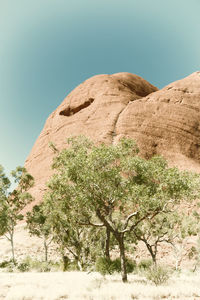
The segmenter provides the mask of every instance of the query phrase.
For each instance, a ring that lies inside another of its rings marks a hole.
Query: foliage
[[[19,263],[17,267],[20,272],[28,272],[30,269],[30,267],[28,263],[26,262],[22,262],[20,263]]]
[[[5,174],[2,167],[0,165],[0,229],[0,235],[4,234],[11,244],[12,252],[12,256],[13,262],[15,261],[14,250],[14,229],[18,221],[22,220],[24,216],[23,217],[22,211],[28,203],[33,200],[32,196],[26,191],[33,186],[34,182],[33,177],[27,172],[25,168],[21,167],[17,167],[13,172],[12,170],[11,175],[17,185],[17,188],[10,192],[9,190],[11,186],[11,182]]]
[[[177,222],[173,224],[172,222],[172,228],[168,234],[168,238],[167,242],[171,244],[173,248],[173,252],[175,259],[175,269],[176,271],[180,268],[182,260],[185,254],[185,252],[188,252],[187,242],[189,237],[197,235],[198,231],[198,229],[197,229],[199,225],[196,221],[192,214],[186,215],[183,211],[183,210],[180,211],[178,207],[177,210]]]
[[[145,271],[145,276],[148,280],[152,282],[157,286],[157,285],[161,285],[165,283],[169,280],[170,276],[169,270],[166,267],[162,266],[156,266],[154,265]]]
[[[187,172],[181,172],[176,168],[169,168],[166,161],[161,157],[156,157],[146,160],[138,156],[138,149],[134,141],[124,138],[116,145],[109,145],[101,144],[96,146],[90,141],[83,137],[68,139],[68,147],[60,152],[54,160],[53,166],[55,173],[48,184],[49,190],[47,197],[48,206],[53,208],[48,210],[53,229],[58,236],[61,231],[64,238],[65,236],[65,245],[70,244],[77,249],[76,244],[70,239],[78,233],[80,238],[84,231],[83,227],[106,228],[115,238],[120,251],[120,255],[122,275],[122,280],[127,282],[127,275],[125,255],[125,238],[138,228],[144,221],[153,222],[154,218],[162,214],[167,214],[174,210],[175,206],[179,204],[181,199],[194,199],[196,196],[195,183],[199,180],[194,181],[194,175]],[[53,220],[61,220],[62,225],[57,227]]]
[[[52,241],[52,239],[50,235],[50,226],[48,222],[47,221],[47,216],[45,215],[43,207],[44,207],[43,203],[39,204],[41,205],[35,205],[32,210],[32,211],[27,213],[27,217],[26,221],[27,223],[27,227],[31,235],[35,235],[42,238],[43,239],[45,254],[45,260],[47,263],[48,259],[48,248],[50,244]]]
[[[50,227],[50,233],[52,237],[54,242],[58,245],[58,250],[62,256],[63,262],[63,270],[65,271],[72,268],[73,269],[85,270],[89,267],[91,268],[95,261],[97,255],[101,254],[102,234],[100,233],[98,228],[84,227],[78,227],[75,223],[74,225],[73,219],[69,220],[69,213],[67,208],[63,207],[63,203],[59,200],[54,203],[48,198],[47,194],[44,202],[47,218],[47,223]]]
[[[149,269],[152,265],[152,260],[150,259],[143,259],[139,262],[138,267],[140,270],[145,270]]]
[[[147,249],[152,257],[152,261],[156,264],[156,260],[158,251],[158,246],[162,243],[170,243],[175,247],[176,242],[182,243],[187,236],[196,235],[196,226],[193,218],[184,214],[183,211],[181,213],[178,208],[174,211],[169,211],[169,213],[163,212],[157,215],[153,220],[147,219],[138,226],[133,232],[137,239],[145,244]]]
[[[101,273],[103,275],[110,274],[110,275],[116,272],[118,273],[121,272],[121,263],[119,258],[113,260],[109,259],[106,257],[99,257],[96,262],[96,263],[95,267],[97,272]],[[127,269],[127,273],[132,273],[136,268],[136,262],[132,260],[128,259],[126,259]]]
[[[26,256],[22,261],[17,264],[17,270],[21,272],[37,271],[38,272],[48,272],[61,270],[61,263],[59,262],[47,261],[49,262],[44,261],[36,260],[30,257],[30,256]]]
[[[13,264],[12,260],[4,260],[6,261],[2,261],[0,264],[0,268],[6,268],[11,264]]]

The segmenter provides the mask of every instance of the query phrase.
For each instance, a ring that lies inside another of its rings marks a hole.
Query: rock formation
[[[45,183],[52,172],[51,167],[52,159],[54,155],[53,151],[49,147],[49,143],[52,141],[59,150],[65,147],[67,137],[79,135],[85,135],[97,142],[115,143],[123,136],[128,136],[136,140],[141,150],[141,154],[147,158],[155,154],[161,154],[168,160],[171,165],[175,165],[183,169],[187,169],[200,171],[200,72],[196,72],[191,75],[181,80],[175,82],[158,91],[158,89],[139,76],[128,73],[119,73],[111,75],[98,75],[91,78],[82,83],[69,94],[55,111],[48,118],[45,125],[30,154],[26,161],[25,166],[28,170],[35,178],[35,186],[32,192],[38,202],[45,188]]]

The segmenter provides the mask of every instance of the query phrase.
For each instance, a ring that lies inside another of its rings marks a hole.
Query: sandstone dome
[[[186,169],[200,171],[200,72],[196,72],[181,80],[172,83],[160,90],[139,76],[129,73],[122,72],[111,75],[97,75],[83,82],[70,93],[52,114],[48,118],[42,131],[25,163],[25,167],[35,177],[35,185],[31,192],[38,202],[41,198],[42,193],[45,189],[45,183],[49,178],[52,173],[51,165],[54,154],[49,147],[49,143],[53,142],[59,150],[65,147],[66,143],[66,138],[82,134],[90,138],[96,142],[115,143],[123,136],[131,137],[136,140],[141,150],[141,155],[148,158],[155,154],[163,155],[167,159],[171,165],[175,165],[182,169]]]

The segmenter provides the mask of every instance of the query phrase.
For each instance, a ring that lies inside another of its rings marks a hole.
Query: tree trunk
[[[82,272],[83,271],[83,267],[79,259],[77,259],[77,263],[78,269]]]
[[[11,238],[11,242],[12,254],[12,258],[14,265],[15,263],[15,259],[14,246],[13,236]]]
[[[110,231],[107,227],[106,229],[106,241],[105,250],[105,254],[106,258],[110,259]]]
[[[65,255],[62,256],[63,264],[63,272],[67,271],[69,264],[69,258]]]
[[[16,264],[15,258],[14,245],[14,232],[13,229],[11,233],[10,231],[10,240],[11,244],[12,258],[13,263]]]
[[[45,257],[45,262],[48,262],[48,247],[47,242],[45,237],[44,239],[44,243]]]
[[[153,251],[151,246],[147,243],[145,243],[148,250],[152,258],[153,264],[156,265],[157,263],[156,259],[157,249],[154,250],[156,251]]]
[[[123,282],[127,282],[127,277],[126,260],[125,256],[124,239],[124,235],[122,232],[118,237],[119,248],[120,252],[121,269],[122,280]]]

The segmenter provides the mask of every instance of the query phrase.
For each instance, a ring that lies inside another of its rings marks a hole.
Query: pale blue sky
[[[134,73],[143,77],[158,87],[161,88],[169,83],[182,78],[200,69],[200,0],[125,0],[121,1],[113,0],[0,0],[0,143],[0,163],[9,171],[19,165],[23,165],[48,116],[61,102],[68,93],[84,80],[94,75],[103,73],[128,72]]]

